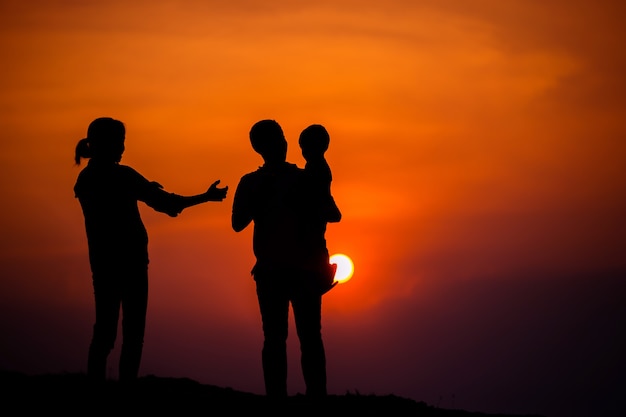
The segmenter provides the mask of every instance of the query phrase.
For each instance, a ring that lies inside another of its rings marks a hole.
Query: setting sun
[[[330,263],[337,264],[337,270],[335,276],[335,280],[340,284],[350,280],[353,275],[354,271],[354,265],[351,259],[347,255],[341,254],[335,254],[330,257]]]

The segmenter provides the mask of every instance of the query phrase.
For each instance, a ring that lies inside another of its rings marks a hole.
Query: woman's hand
[[[220,188],[218,186],[221,180],[217,180],[212,184],[206,192],[207,201],[221,201],[225,199],[228,190],[228,186]]]

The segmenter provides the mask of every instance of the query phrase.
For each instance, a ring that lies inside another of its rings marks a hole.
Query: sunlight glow
[[[335,279],[339,284],[344,283],[351,279],[353,275],[354,271],[354,265],[351,259],[347,255],[341,254],[335,254],[330,257],[330,264],[334,263],[337,264],[337,270],[335,275]]]

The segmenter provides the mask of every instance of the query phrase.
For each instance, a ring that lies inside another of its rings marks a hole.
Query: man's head
[[[287,148],[287,143],[281,126],[274,120],[261,120],[253,125],[249,134],[250,139],[253,149],[262,156],[265,162],[282,162],[286,160]]]

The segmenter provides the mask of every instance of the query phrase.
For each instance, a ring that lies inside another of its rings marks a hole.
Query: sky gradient
[[[84,371],[93,318],[93,300],[82,212],[71,190],[81,168],[73,164],[74,147],[94,118],[107,115],[124,121],[128,131],[123,162],[180,195],[202,193],[216,178],[231,189],[225,201],[193,207],[174,219],[140,206],[150,239],[150,293],[142,374],[192,378],[202,382],[262,394],[261,324],[250,270],[253,264],[250,229],[236,234],[230,227],[231,200],[240,177],[263,163],[249,145],[248,130],[258,120],[272,118],[282,125],[289,143],[288,160],[304,166],[296,141],[300,131],[313,122],[326,126],[332,139],[327,157],[333,172],[332,191],[343,214],[342,222],[328,226],[328,250],[348,254],[356,264],[353,278],[324,296],[323,319],[330,393],[396,394],[443,407],[485,412],[545,414],[550,417],[618,416],[626,389],[626,107],[625,4],[619,1],[408,1],[320,1],[310,4],[288,1],[110,1],[106,2],[44,1],[15,2],[0,0],[0,127],[1,205],[0,268],[0,367],[33,373]],[[303,392],[295,330],[290,323],[289,394]],[[117,349],[110,363],[112,378],[116,376]]]

